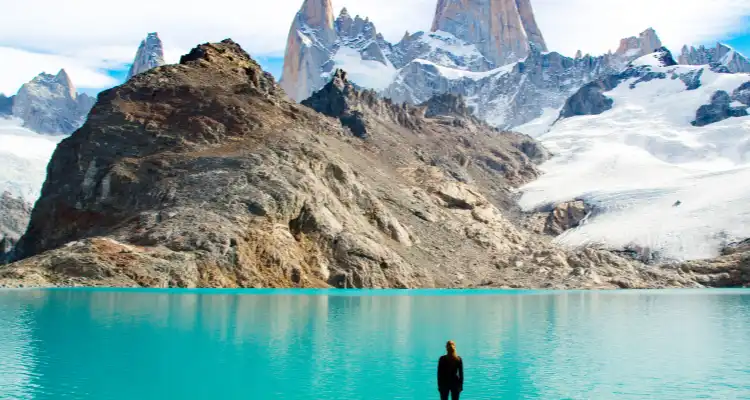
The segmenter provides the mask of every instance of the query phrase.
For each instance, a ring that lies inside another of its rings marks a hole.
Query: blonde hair
[[[446,342],[446,346],[447,354],[455,360],[459,360],[459,357],[456,350],[456,345],[454,341],[450,340]]]

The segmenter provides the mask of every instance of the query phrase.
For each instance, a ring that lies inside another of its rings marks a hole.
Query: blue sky
[[[13,94],[23,84],[41,72],[54,73],[64,67],[78,88],[92,93],[121,83],[139,43],[148,32],[158,32],[164,43],[166,61],[172,63],[198,43],[217,41],[230,37],[239,43],[278,79],[281,72],[283,52],[291,21],[304,0],[274,0],[271,4],[265,0],[211,0],[213,9],[232,11],[217,17],[206,14],[204,3],[175,0],[129,0],[127,7],[112,8],[110,3],[99,0],[78,0],[67,2],[56,0],[15,1],[0,14],[0,59],[14,61],[0,63],[0,93]],[[536,17],[550,49],[572,57],[579,48],[585,53],[602,54],[617,47],[621,38],[635,35],[649,27],[654,27],[665,45],[676,52],[684,44],[713,44],[720,39],[750,56],[750,0],[687,1],[683,0],[628,0],[626,7],[621,0],[532,0]],[[411,32],[429,29],[437,0],[331,0],[334,14],[345,6],[351,14],[370,17],[379,32],[392,42],[398,41],[407,30]]]

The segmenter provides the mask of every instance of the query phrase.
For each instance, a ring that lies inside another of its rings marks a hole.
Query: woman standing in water
[[[455,342],[449,340],[446,344],[446,350],[447,354],[440,357],[438,365],[438,370],[437,375],[439,392],[442,400],[448,400],[449,392],[452,400],[459,400],[459,395],[463,388],[464,375],[462,359],[457,355]]]

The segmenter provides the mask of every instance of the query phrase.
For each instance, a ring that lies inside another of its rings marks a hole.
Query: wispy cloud
[[[15,91],[19,85],[39,73],[65,67],[79,86],[84,87],[112,85],[112,78],[100,71],[117,67],[124,68],[131,61],[139,42],[147,32],[158,31],[168,49],[166,57],[171,63],[177,61],[179,56],[197,44],[232,37],[253,55],[282,54],[291,21],[303,0],[212,0],[209,7],[204,0],[133,0],[113,11],[111,4],[97,0],[80,0],[64,2],[57,0],[10,1],[0,14],[0,47],[0,57],[7,61],[9,56],[21,57],[21,63],[0,63],[0,91]],[[681,0],[630,0],[624,4],[621,0],[532,0],[539,23],[551,49],[571,55],[579,48],[585,52],[600,53],[616,48],[620,38],[635,35],[649,26],[654,27],[667,45],[674,48],[683,44],[711,42],[743,29],[742,17],[750,15],[750,0],[685,1]],[[430,28],[436,0],[333,0],[336,13],[345,5],[350,13],[369,17],[389,40],[398,41],[406,30],[413,32]]]

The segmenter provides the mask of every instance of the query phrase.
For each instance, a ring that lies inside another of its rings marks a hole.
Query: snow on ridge
[[[436,31],[432,32],[426,33],[419,39],[434,49],[439,48],[456,56],[467,58],[477,58],[484,57],[475,45],[467,43],[457,38],[453,35],[447,32],[441,31]]]
[[[414,59],[412,62],[435,67],[442,76],[450,80],[456,80],[466,78],[474,80],[478,80],[494,76],[506,74],[513,70],[516,64],[516,63],[507,65],[487,71],[479,72],[473,72],[462,69],[446,67],[425,59]]]
[[[345,46],[341,46],[334,55],[332,59],[335,65],[333,71],[338,68],[342,69],[346,72],[349,79],[360,86],[378,91],[382,90],[392,83],[398,71],[388,61],[387,65],[375,60],[362,60],[360,53],[356,50]]]
[[[636,77],[626,80],[604,95],[614,100],[613,108],[598,115],[579,116],[558,121],[547,133],[543,128],[545,121],[537,120],[537,124],[527,124],[518,130],[533,133],[555,156],[540,167],[544,173],[539,179],[523,187],[520,205],[528,211],[547,204],[582,198],[598,207],[598,214],[587,223],[556,238],[559,243],[573,247],[595,243],[618,249],[635,244],[660,251],[664,257],[675,259],[696,259],[717,256],[720,247],[728,241],[750,237],[750,185],[738,184],[750,180],[750,117],[731,118],[702,127],[694,127],[690,124],[700,106],[708,104],[715,91],[723,90],[729,93],[750,79],[750,75],[714,73],[709,68],[683,65],[666,67],[651,64],[647,57],[635,63],[656,72],[665,72],[666,78],[637,83]],[[700,88],[688,91],[686,85],[672,75],[703,69]]]

